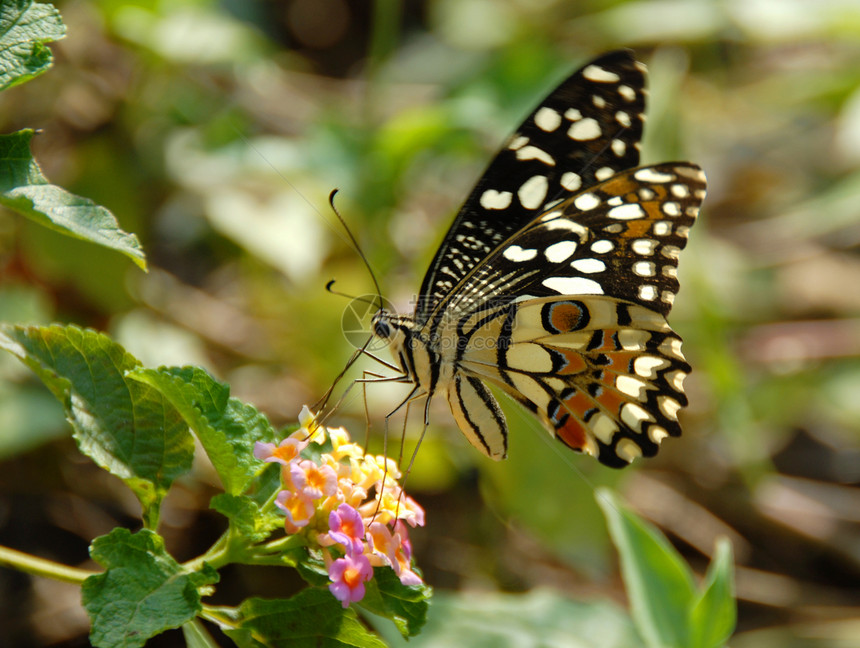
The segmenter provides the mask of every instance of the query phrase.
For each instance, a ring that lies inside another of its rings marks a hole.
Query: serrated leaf
[[[240,622],[239,630],[224,630],[242,646],[264,646],[272,648],[385,648],[385,644],[362,625],[353,611],[349,608],[345,609],[327,590],[310,588],[289,599],[268,599],[254,598],[248,599],[238,608],[236,617]]]
[[[620,554],[622,575],[626,588],[635,625],[645,641],[652,648],[689,647],[688,611],[696,596],[692,573],[669,542],[660,532],[627,509],[611,490],[600,488],[596,494],[596,498],[606,517],[611,537]]]
[[[142,269],[146,269],[145,255],[136,236],[121,230],[113,214],[105,208],[86,198],[75,195],[58,186],[49,183],[30,152],[30,141],[34,133],[30,128],[13,133],[0,135],[0,204],[50,229],[118,251],[127,256]]]
[[[159,392],[148,385],[126,377],[125,373],[139,365],[139,361],[104,334],[71,326],[24,327],[0,324],[0,347],[13,354],[34,371],[62,404],[80,450],[103,468],[120,478],[135,492],[142,504],[145,525],[152,529],[156,525],[160,503],[175,478],[190,469],[194,450],[193,440],[182,417]]]
[[[201,571],[188,573],[165,551],[163,538],[145,528],[134,535],[126,529],[117,528],[107,535],[96,539],[91,546],[90,553],[93,559],[106,568],[104,573],[87,578],[82,587],[82,602],[90,617],[92,627],[90,637],[94,646],[116,648],[136,648],[145,644],[146,640],[168,629],[178,627],[195,617],[201,609],[199,588],[218,581],[217,572],[207,565]]]
[[[405,639],[417,635],[426,622],[429,605],[429,599],[432,594],[432,589],[425,585],[408,586],[402,584],[397,576],[391,568],[382,567],[374,569],[374,578],[366,584],[366,595],[358,605],[374,614],[391,620]]]
[[[250,482],[265,469],[266,465],[252,456],[255,441],[275,442],[277,434],[265,416],[252,406],[230,396],[229,386],[217,381],[202,369],[194,367],[177,368],[138,369],[129,373],[129,377],[147,384],[160,391],[182,415],[201,443],[220,478],[226,492],[235,495],[243,494]]]
[[[727,538],[719,538],[714,557],[710,565],[703,584],[703,591],[695,602],[690,611],[691,648],[718,648],[726,643],[734,631],[737,617],[737,610],[734,594],[733,563],[731,543]]]
[[[43,44],[64,37],[66,30],[59,13],[52,5],[43,3],[34,3],[30,0],[4,0],[0,5],[0,90],[22,83],[42,73],[49,68],[52,62],[52,52]]]

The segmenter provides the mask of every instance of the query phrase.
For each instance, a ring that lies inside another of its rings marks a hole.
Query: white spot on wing
[[[646,397],[647,384],[640,378],[628,375],[620,375],[616,377],[615,386],[618,390],[624,394],[637,399],[637,400],[644,401]]]
[[[571,263],[571,267],[572,267],[580,272],[588,274],[601,272],[605,271],[606,267],[605,263],[600,260],[592,258],[585,258],[576,260]]]
[[[565,261],[575,252],[577,245],[575,241],[564,240],[555,243],[547,247],[544,251],[547,260],[553,263],[560,263]]]
[[[576,208],[582,211],[587,211],[593,209],[599,205],[600,205],[601,201],[599,197],[592,193],[586,193],[578,196],[574,199],[573,203]]]
[[[651,285],[644,284],[639,286],[638,293],[639,298],[645,301],[653,301],[657,296],[657,290],[655,286]]]
[[[618,430],[618,425],[611,417],[599,411],[589,420],[588,425],[593,435],[601,441],[606,444],[610,443],[613,436]]]
[[[683,391],[683,383],[687,375],[686,371],[676,370],[675,371],[669,372],[664,375],[667,381],[677,392],[682,393]],[[669,365],[668,361],[665,362]]]
[[[585,118],[573,123],[567,131],[567,135],[572,139],[578,141],[586,141],[593,140],[601,136],[601,130],[600,126],[596,120],[592,118]]]
[[[614,449],[619,458],[629,463],[642,455],[642,449],[636,442],[628,438],[621,438]]]
[[[519,189],[517,194],[521,204],[527,209],[536,209],[542,205],[546,197],[548,189],[548,180],[546,176],[536,175],[524,182]]]
[[[633,252],[642,256],[649,256],[653,254],[658,243],[659,242],[653,239],[635,239],[631,245]]]
[[[569,191],[576,191],[581,187],[582,181],[581,176],[571,171],[567,171],[561,176],[560,183],[562,187]]]
[[[643,168],[638,170],[634,174],[634,178],[643,182],[654,182],[661,183],[670,181],[676,178],[673,174],[662,172],[654,168]]]
[[[615,175],[615,170],[610,167],[600,167],[595,173],[595,178],[599,181],[603,181]]]
[[[637,404],[633,403],[625,403],[622,408],[620,417],[622,421],[634,430],[639,431],[642,423],[646,421],[653,421],[652,416],[643,408]]]
[[[630,127],[632,122],[629,114],[623,111],[618,111],[615,116],[617,122],[625,127]]]
[[[660,444],[663,439],[669,436],[668,432],[664,428],[660,426],[653,425],[648,428],[648,435],[651,440],[656,444]]]
[[[614,244],[610,241],[605,239],[601,239],[594,242],[590,247],[592,251],[598,254],[605,254],[611,252],[614,248]]]
[[[636,96],[635,92],[630,86],[624,85],[620,85],[618,88],[618,92],[625,101],[630,102],[634,101]]]
[[[644,378],[656,379],[656,372],[659,370],[669,366],[669,360],[655,356],[644,355],[634,359],[633,367],[636,374]]]
[[[516,151],[516,158],[522,160],[526,160],[535,159],[549,166],[555,166],[555,160],[546,152],[535,146],[529,145],[521,148]]]
[[[626,144],[623,140],[617,139],[613,139],[611,143],[611,147],[613,152],[617,157],[621,157],[625,154],[626,150]]]
[[[534,119],[535,124],[542,130],[546,132],[551,132],[556,130],[561,125],[562,121],[561,115],[555,110],[546,106],[539,109],[535,114]]]
[[[662,395],[657,397],[658,406],[665,416],[671,420],[677,420],[677,414],[681,407],[680,403],[676,400],[668,396]]]
[[[667,221],[657,221],[653,223],[652,229],[653,233],[657,236],[665,236],[671,234],[672,228],[671,223]]]
[[[656,265],[650,261],[637,261],[632,265],[632,269],[635,274],[641,277],[647,277],[654,276],[656,268]]]
[[[502,254],[508,260],[519,263],[520,262],[530,261],[536,257],[538,253],[537,249],[524,249],[517,245],[511,245],[504,250]]]
[[[495,210],[505,209],[509,207],[513,197],[511,192],[505,191],[500,192],[493,189],[487,189],[482,194],[479,202],[484,209]]]
[[[681,184],[673,184],[670,188],[672,195],[679,198],[684,198],[689,196],[689,190],[688,186]]]
[[[548,220],[544,226],[548,230],[557,230],[562,229],[576,233],[583,240],[587,235],[588,230],[584,226],[569,219],[560,217],[550,220]]]
[[[672,245],[665,245],[661,250],[661,255],[669,259],[677,260],[680,253],[680,248],[676,246]]]
[[[603,289],[599,283],[590,279],[579,277],[551,277],[546,279],[542,283],[544,286],[561,294],[581,295],[588,294],[594,294],[598,295],[603,294]]]
[[[601,83],[617,83],[620,79],[619,75],[592,63],[583,70],[583,77],[590,81]]]
[[[582,119],[582,113],[578,109],[574,108],[569,108],[565,111],[564,116],[565,118],[571,121],[576,121]]]
[[[636,203],[626,203],[612,208],[607,213],[608,217],[618,220],[629,220],[644,217],[645,214],[640,204]]]
[[[513,150],[517,150],[528,144],[529,140],[527,137],[520,135],[514,137],[508,145],[508,149]]]
[[[681,215],[679,203],[670,201],[663,204],[661,208],[664,213],[670,216],[675,217]]]

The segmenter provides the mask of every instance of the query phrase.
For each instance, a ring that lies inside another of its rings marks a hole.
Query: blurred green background
[[[593,491],[597,485],[613,485],[644,515],[659,524],[699,572],[705,569],[717,534],[729,535],[735,547],[740,616],[733,647],[860,646],[860,35],[860,4],[854,0],[662,0],[614,1],[438,0],[142,1],[58,2],[69,36],[52,45],[56,65],[46,75],[0,95],[2,132],[35,126],[34,152],[48,178],[113,210],[124,229],[139,234],[150,261],[146,275],[124,257],[40,228],[9,213],[0,213],[0,320],[23,322],[71,322],[107,331],[146,364],[200,364],[282,425],[320,397],[354,350],[340,329],[347,300],[324,291],[329,278],[350,295],[372,293],[372,282],[330,212],[326,195],[337,186],[339,206],[393,303],[406,311],[450,219],[497,147],[541,97],[575,68],[603,51],[630,46],[649,67],[651,92],[642,162],[689,159],[705,167],[710,192],[680,266],[681,289],[671,318],[694,370],[686,384],[691,403],[681,417],[686,436],[665,443],[660,456],[618,473],[550,444],[538,423],[509,403],[510,460],[495,465],[467,445],[440,399],[406,488],[428,509],[427,527],[413,534],[417,560],[449,611],[466,592],[470,606],[495,592],[533,592],[524,601],[595,603],[626,600]],[[135,527],[136,503],[120,484],[77,453],[57,403],[15,360],[0,357],[0,544],[86,567],[88,541],[118,524]],[[75,587],[0,570],[0,644],[13,646],[86,645],[87,624]],[[206,510],[218,481],[202,461],[165,501],[168,549],[183,560],[195,556],[219,535],[224,523]],[[228,568],[216,601],[234,605],[248,595],[287,596],[298,586],[289,573]],[[377,445],[384,415],[398,402],[404,387],[372,386],[366,392]],[[358,388],[333,419],[363,438],[366,417]],[[407,456],[421,427],[416,414],[407,428]],[[489,599],[487,604],[513,616],[511,599]],[[181,636],[169,633],[151,645],[176,645]]]

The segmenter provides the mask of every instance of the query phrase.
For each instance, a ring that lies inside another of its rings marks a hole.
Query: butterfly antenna
[[[357,253],[367,269],[373,283],[376,295],[379,301],[380,309],[382,305],[382,298],[380,285],[366,256],[346,222],[336,207],[334,201],[335,197],[339,190],[334,188],[329,196],[329,203],[333,212],[342,226]],[[334,294],[338,294],[331,291],[331,285],[335,282],[331,281],[327,286],[327,289]]]
[[[377,298],[370,299],[366,296],[355,296],[333,289],[332,286],[337,282],[334,278],[326,284],[325,290],[331,294],[347,298],[356,301],[361,301],[369,304],[373,306]]]

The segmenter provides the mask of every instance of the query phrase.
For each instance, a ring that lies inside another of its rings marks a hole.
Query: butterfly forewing
[[[607,295],[642,304],[664,315],[669,314],[678,286],[677,274],[678,254],[686,244],[689,232],[705,194],[705,179],[700,167],[687,163],[665,163],[626,171],[577,194],[539,217],[507,240],[476,267],[437,308],[435,319],[444,313],[460,313],[483,308],[491,300],[495,308],[506,300],[562,295]]]
[[[415,320],[421,324],[463,278],[497,246],[544,211],[547,205],[638,164],[645,105],[644,68],[628,51],[617,51],[596,59],[573,74],[540,104],[509,139],[487,169],[460,210],[436,253],[422,284],[415,312]]]

